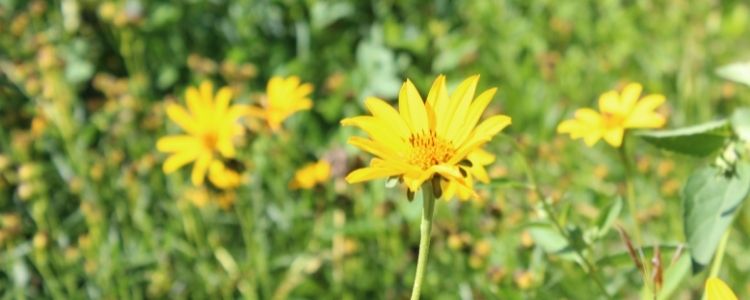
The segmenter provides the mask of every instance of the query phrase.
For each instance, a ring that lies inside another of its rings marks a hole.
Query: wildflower
[[[737,300],[737,298],[733,291],[720,279],[716,277],[711,277],[706,281],[705,288],[705,300]]]
[[[325,160],[317,161],[319,162],[307,164],[296,172],[293,179],[289,184],[289,187],[293,189],[311,189],[317,184],[327,181],[331,175],[331,166],[329,162]]]
[[[241,182],[241,175],[236,171],[230,168],[228,168],[220,161],[213,161],[209,169],[208,175],[210,180],[213,185],[221,189],[231,189],[235,188],[239,186]]]
[[[195,162],[192,171],[191,180],[194,185],[199,186],[203,184],[207,172],[212,165],[221,164],[221,158],[233,158],[235,154],[233,139],[242,135],[243,127],[237,122],[244,112],[247,106],[239,105],[229,105],[232,98],[232,90],[226,87],[220,88],[214,97],[213,86],[209,81],[203,81],[198,89],[192,87],[188,88],[185,94],[188,111],[176,104],[167,104],[166,111],[169,118],[180,126],[187,134],[166,136],[159,139],[156,146],[159,151],[171,154],[163,164],[163,171],[167,174],[171,173],[191,162]],[[228,184],[227,176],[218,176],[219,167],[213,167],[215,175],[209,177],[213,184],[218,186]],[[220,178],[217,182],[213,181]]]
[[[511,118],[504,115],[495,115],[479,123],[480,117],[496,92],[496,88],[489,89],[474,98],[479,76],[472,76],[463,81],[450,96],[446,90],[445,77],[441,75],[434,82],[424,102],[413,84],[408,80],[403,84],[399,94],[399,107],[398,111],[379,98],[370,97],[364,103],[373,116],[359,116],[342,120],[342,125],[355,125],[367,132],[370,138],[354,137],[350,138],[349,143],[376,156],[371,162],[370,166],[353,171],[345,178],[350,184],[385,177],[399,177],[411,192],[416,192],[422,184],[434,177],[440,180],[441,189],[447,192],[446,196],[454,192],[461,195],[476,197],[472,184],[473,177],[485,182],[487,177],[483,167],[495,159],[492,155],[483,151],[481,147],[500,131],[511,123]]]
[[[588,146],[594,146],[601,138],[614,147],[620,147],[626,130],[632,128],[660,128],[666,123],[665,117],[654,111],[665,102],[665,96],[657,94],[651,94],[639,99],[643,87],[637,83],[632,83],[625,86],[621,93],[610,91],[601,95],[599,99],[599,112],[589,108],[577,109],[574,119],[563,121],[557,128],[557,133],[569,133],[573,139],[582,138]]]
[[[313,92],[313,86],[308,83],[301,83],[300,78],[296,76],[292,76],[285,78],[275,76],[269,80],[265,96],[261,102],[261,106],[252,106],[247,109],[248,114],[253,117],[263,118],[273,132],[279,130],[283,121],[293,114],[298,111],[311,109],[312,105],[312,100],[307,97]]]

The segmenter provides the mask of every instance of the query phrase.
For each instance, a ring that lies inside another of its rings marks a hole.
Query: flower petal
[[[197,160],[193,168],[191,175],[191,180],[194,185],[199,186],[203,184],[209,166],[212,161],[212,156],[210,152],[206,152],[202,154]]]
[[[163,137],[158,140],[156,146],[158,151],[163,152],[174,152],[187,151],[188,149],[195,148],[199,147],[199,142],[194,136],[190,135],[173,135]]]

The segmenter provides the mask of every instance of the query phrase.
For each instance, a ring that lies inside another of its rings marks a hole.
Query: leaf
[[[690,261],[689,257],[685,255],[680,257],[676,262],[668,267],[664,275],[664,284],[658,295],[658,300],[668,299],[672,299],[672,295],[676,290],[687,275],[690,267]]]
[[[750,86],[750,62],[737,62],[721,67],[716,71],[719,76],[729,80],[744,84]]]
[[[688,179],[683,191],[684,230],[693,264],[693,271],[697,272],[710,262],[722,235],[731,223],[740,205],[747,195],[750,189],[750,164],[743,162],[739,162],[734,173],[726,174],[715,167],[705,167],[694,172]]]
[[[750,142],[750,108],[742,108],[735,111],[732,115],[730,119],[732,129],[737,136],[743,141]]]
[[[544,252],[557,255],[562,259],[578,261],[578,257],[573,249],[564,236],[551,224],[546,222],[538,223],[529,224],[527,228],[529,233],[536,244],[541,247]]]
[[[647,142],[659,148],[670,151],[683,154],[701,157],[707,156],[715,152],[723,146],[727,138],[731,135],[727,120],[719,120],[698,125],[669,130],[642,132],[636,134]]]
[[[596,239],[600,238],[606,235],[614,222],[620,214],[622,209],[623,203],[623,199],[619,197],[607,207],[606,210],[599,215],[596,224],[597,228]]]

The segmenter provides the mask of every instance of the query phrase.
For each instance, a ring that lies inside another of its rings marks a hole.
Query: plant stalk
[[[420,243],[419,247],[417,267],[412,291],[411,300],[418,300],[420,296],[422,284],[426,270],[427,263],[429,252],[432,225],[434,214],[435,195],[431,181],[429,181],[422,185],[423,205],[423,210],[420,228]]]

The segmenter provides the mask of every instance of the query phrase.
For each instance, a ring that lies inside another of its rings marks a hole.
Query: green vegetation
[[[406,299],[411,293],[420,241],[421,195],[407,201],[406,188],[384,179],[350,185],[343,179],[350,171],[367,165],[371,157],[346,143],[348,136],[363,136],[362,130],[339,125],[342,118],[366,114],[364,98],[375,95],[396,105],[400,86],[408,77],[425,96],[437,74],[446,74],[451,91],[465,77],[480,73],[479,89],[500,88],[486,111],[511,116],[513,123],[484,148],[498,158],[487,169],[492,182],[475,184],[480,200],[436,200],[429,257],[421,292],[424,299],[606,299],[597,282],[615,299],[650,298],[655,289],[659,299],[700,299],[708,274],[722,278],[741,299],[750,297],[750,265],[745,259],[750,243],[750,206],[742,205],[750,188],[750,112],[749,64],[724,65],[750,58],[750,4],[743,1],[510,0],[496,1],[296,1],[238,0],[188,1],[0,0],[0,299],[194,299]],[[293,114],[278,131],[259,130],[263,125],[249,120],[231,166],[243,174],[243,184],[231,191],[192,186],[189,167],[165,176],[161,166],[167,156],[155,149],[158,138],[181,131],[166,115],[167,102],[185,105],[185,90],[207,79],[235,90],[234,104],[262,103],[267,82],[274,75],[295,75],[314,85],[313,108]],[[658,111],[668,117],[664,130],[629,133],[621,152],[601,141],[593,147],[555,132],[557,125],[583,107],[596,107],[599,95],[632,82],[642,83],[645,94],[663,94],[667,101]],[[323,158],[331,164],[331,178],[311,189],[289,189],[296,170]]]

